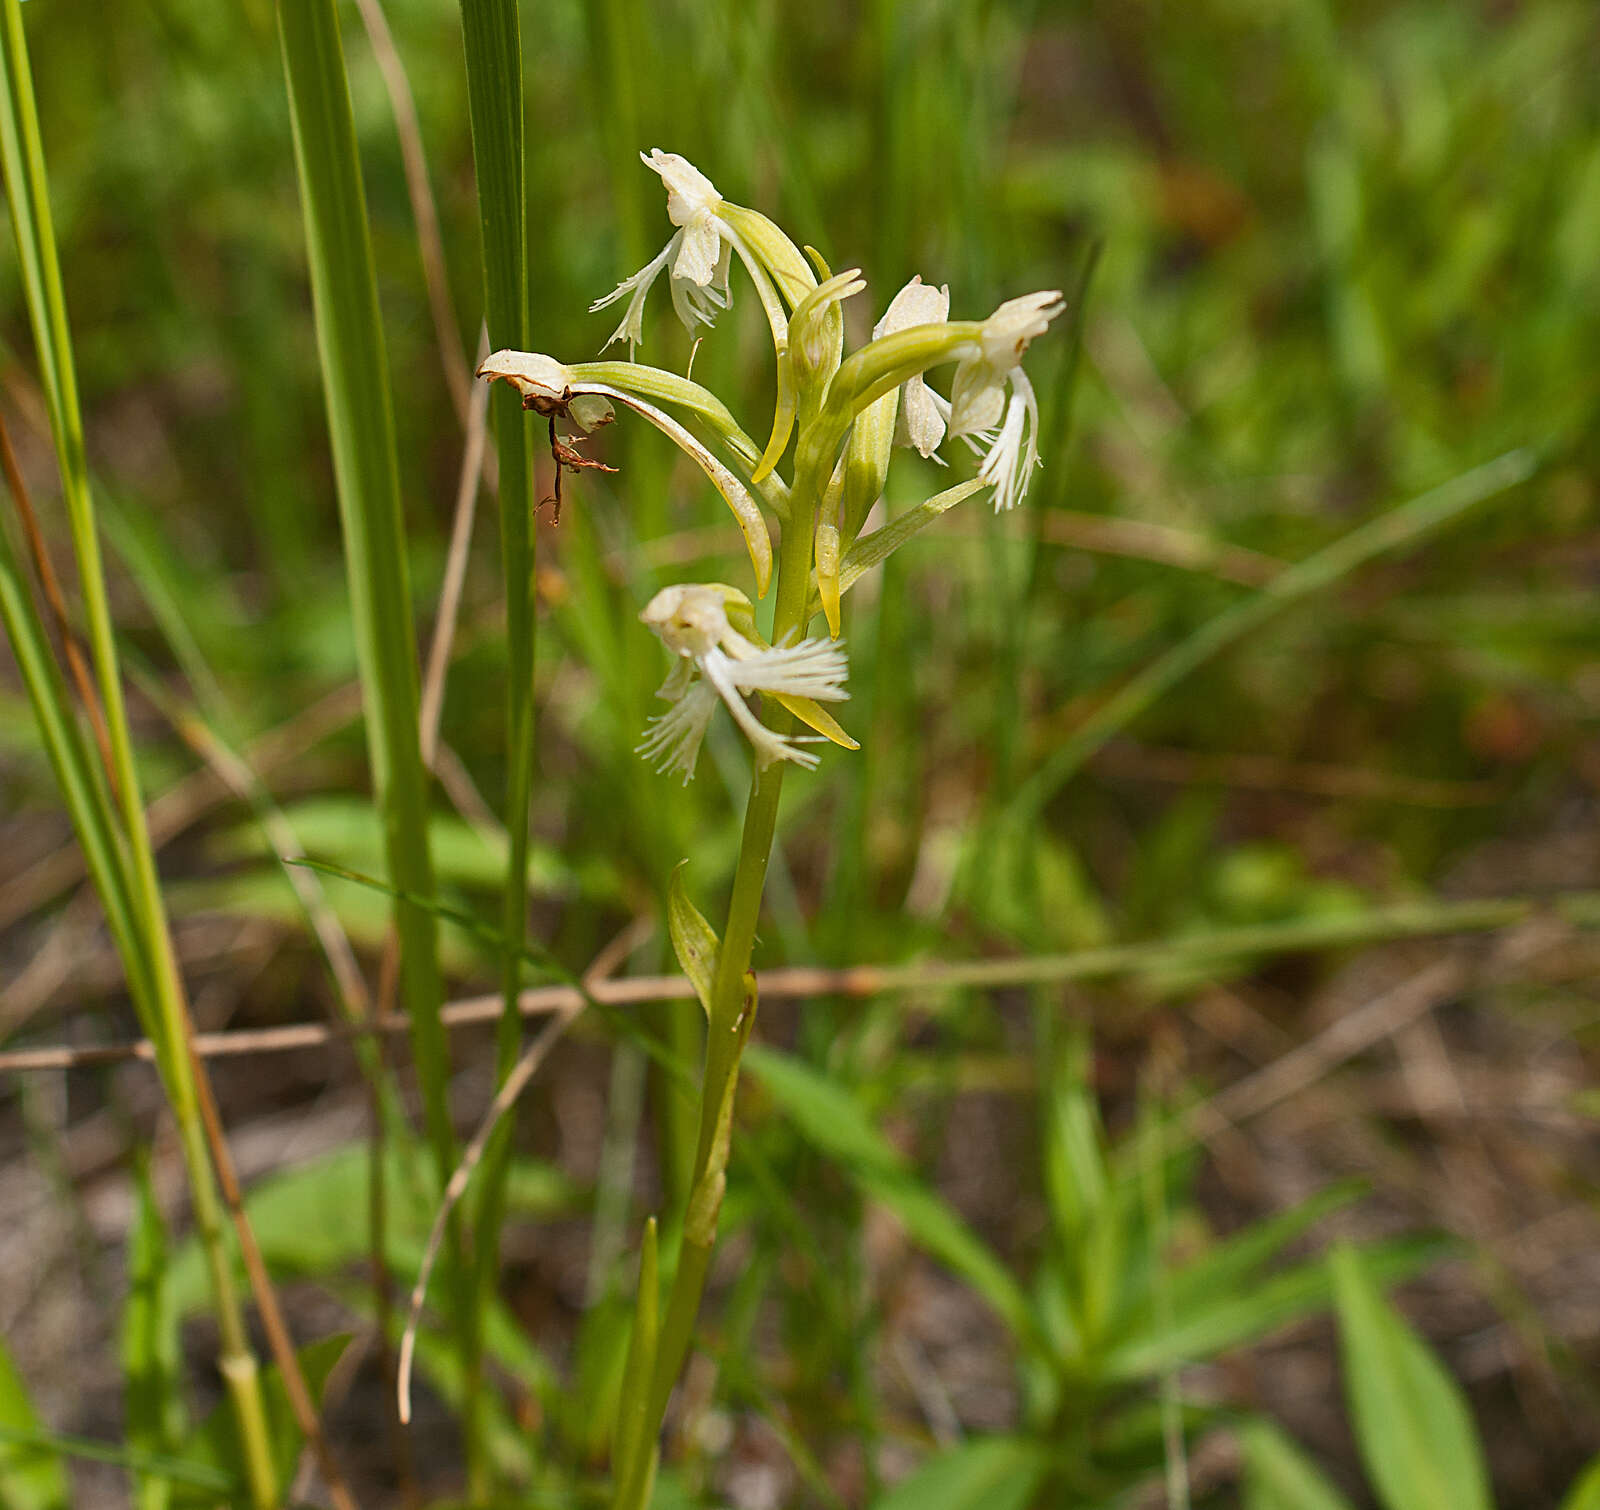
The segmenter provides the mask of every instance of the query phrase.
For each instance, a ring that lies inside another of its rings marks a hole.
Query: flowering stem
[[[714,1246],[730,1148],[732,1115],[741,1055],[754,1018],[754,986],[748,975],[775,829],[786,761],[774,760],[753,774],[726,922],[719,947],[710,1008],[695,1160],[682,1226],[682,1241],[671,1291],[662,1318],[645,1420],[629,1462],[619,1463],[614,1510],[643,1510],[652,1480],[656,1441],[670,1395],[688,1354]],[[793,516],[783,532],[777,572],[773,640],[777,645],[800,635],[808,621],[807,604],[817,492],[797,489],[791,500]],[[788,733],[794,722],[790,715],[774,708],[768,713],[779,733]]]

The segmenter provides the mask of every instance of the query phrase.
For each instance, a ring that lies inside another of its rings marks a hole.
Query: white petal
[[[1006,409],[1005,420],[979,470],[979,480],[994,488],[994,505],[996,512],[1013,508],[1023,500],[1034,468],[1039,464],[1037,445],[1038,412],[1032,387],[1019,369],[1013,376],[1013,394]]]
[[[945,436],[946,422],[933,393],[920,373],[903,385],[896,427],[895,444],[914,447],[924,458],[932,457]]]
[[[949,433],[953,436],[961,436],[991,429],[1001,422],[1004,409],[1005,372],[999,371],[980,357],[972,357],[958,365],[952,388]]]
[[[727,615],[724,589],[709,584],[684,583],[671,585],[660,590],[639,614],[640,620],[658,636],[675,655],[700,659],[734,633]]]
[[[727,304],[726,294],[712,283],[702,287],[689,279],[681,278],[674,273],[669,280],[670,291],[675,311],[687,330],[693,335],[697,325],[713,326],[717,316]]]
[[[669,259],[674,243],[670,240],[660,253],[635,274],[621,283],[612,292],[591,303],[590,313],[606,307],[627,295],[629,302],[622,321],[605,343],[606,348],[619,341],[627,341],[631,360],[634,347],[642,341],[644,305],[650,289]]]
[[[694,676],[695,667],[692,659],[685,656],[677,656],[667,677],[656,693],[657,698],[670,702],[675,702],[683,696],[689,688]]]
[[[721,243],[717,220],[709,212],[703,212],[687,220],[679,234],[680,245],[672,267],[674,279],[687,281],[703,288],[712,283],[717,270]]]

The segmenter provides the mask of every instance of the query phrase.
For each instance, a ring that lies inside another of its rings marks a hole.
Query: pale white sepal
[[[933,456],[945,436],[945,419],[921,373],[902,384],[894,438],[895,445],[914,447],[925,459]],[[873,339],[921,325],[943,323],[948,319],[950,299],[948,284],[937,288],[923,283],[918,273],[898,292],[873,330]]]

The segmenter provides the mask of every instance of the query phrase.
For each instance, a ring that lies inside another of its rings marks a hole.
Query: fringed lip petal
[[[1011,375],[1012,395],[1008,402],[1004,420],[989,446],[978,474],[980,481],[994,488],[994,508],[997,513],[1015,507],[1025,497],[1033,470],[1039,465],[1037,437],[1038,423],[1037,402],[1031,385],[1019,367]]]
[[[705,734],[719,700],[715,690],[708,682],[697,680],[685,684],[682,691],[670,700],[672,704],[664,713],[650,721],[636,751],[663,772],[681,771],[684,784],[691,779]]]
[[[596,312],[627,296],[628,302],[622,320],[601,349],[605,349],[620,341],[626,341],[629,349],[629,360],[633,359],[634,351],[643,338],[643,312],[650,289],[671,258],[677,238],[673,237],[656,257],[637,272],[621,282],[612,292],[597,299],[590,305],[590,313]]]

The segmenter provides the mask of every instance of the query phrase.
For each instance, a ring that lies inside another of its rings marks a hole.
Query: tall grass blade
[[[506,724],[508,861],[503,896],[502,927],[509,945],[502,954],[503,1011],[496,1043],[497,1083],[503,1084],[516,1064],[522,1025],[516,1002],[521,979],[520,947],[526,930],[528,829],[534,755],[533,676],[536,624],[532,589],[536,558],[531,430],[511,385],[496,384],[490,399],[499,474],[500,530],[507,631]],[[490,350],[527,348],[528,305],[524,109],[519,21],[515,0],[462,0],[461,9],[484,264],[486,319]],[[489,1147],[478,1205],[475,1287],[479,1297],[496,1276],[512,1118],[508,1115],[497,1129]],[[475,1501],[485,1496],[479,1408],[480,1350],[474,1331],[466,1380],[465,1408],[470,1490]]]
[[[255,1506],[269,1506],[277,1496],[264,1404],[224,1243],[219,1205],[197,1093],[195,1062],[188,1049],[188,1009],[172,944],[137,776],[89,482],[69,323],[49,205],[48,183],[19,0],[5,0],[0,17],[0,154],[33,334],[43,377],[111,762],[107,777],[120,817],[97,782],[89,788],[96,815],[80,800],[77,813],[93,830],[100,863],[116,852],[118,876],[105,871],[107,912],[118,914],[124,965],[135,1000],[144,1000],[184,1152],[196,1226],[205,1245],[219,1324],[219,1363],[231,1400],[243,1477]],[[36,708],[53,701],[60,713],[61,684],[36,670],[30,681]],[[75,783],[83,771],[65,745],[58,718],[53,758],[66,757]],[[7,618],[21,623],[28,616],[8,610]]]
[[[114,809],[100,769],[94,761],[50,645],[48,635],[7,529],[0,527],[0,617],[29,698],[42,741],[121,957],[128,963],[128,983],[143,1029],[160,1050],[166,1043],[153,1007],[153,990],[139,938],[139,925],[128,886],[126,864]]]
[[[392,407],[361,173],[337,16],[331,0],[285,0],[279,7],[280,32],[304,214],[315,313],[375,791],[383,822],[386,862],[396,889],[408,896],[432,896],[434,880],[427,838],[428,784],[419,744],[417,654],[409,591]],[[434,920],[427,910],[400,898],[395,907],[403,989],[421,1078],[427,1132],[442,1182],[454,1166],[455,1146],[446,1097],[449,1051],[439,1020],[442,991]]]
[[[1239,1434],[1244,1470],[1244,1510],[1350,1510],[1349,1501],[1329,1484],[1315,1464],[1277,1428],[1265,1422],[1251,1422]]]

